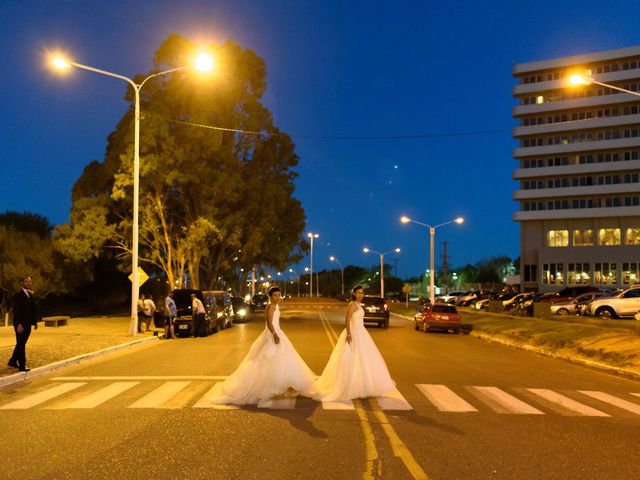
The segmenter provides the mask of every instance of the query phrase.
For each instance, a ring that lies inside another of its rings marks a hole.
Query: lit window
[[[613,285],[617,284],[616,263],[608,263],[596,263],[594,275],[595,285]]]
[[[626,232],[625,243],[627,245],[640,245],[640,228],[627,228]]]
[[[568,246],[568,230],[550,230],[548,233],[548,247],[563,247]]]
[[[544,284],[564,284],[564,274],[563,276],[564,265],[561,263],[543,264],[543,273],[542,280]]]
[[[639,263],[634,262],[632,263],[623,263],[622,276],[623,274],[623,283],[627,285],[635,285],[640,283],[640,278]]]
[[[590,267],[589,263],[568,263],[568,284],[584,284],[588,285],[590,282]]]
[[[543,104],[544,102],[544,96],[537,96],[536,99],[536,103],[539,104]]]
[[[594,246],[593,230],[591,229],[580,230],[576,229],[573,233],[573,246]]]
[[[599,245],[608,246],[617,245],[621,245],[621,233],[619,227],[614,229],[599,229]]]

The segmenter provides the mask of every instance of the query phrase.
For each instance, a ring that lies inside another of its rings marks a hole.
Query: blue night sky
[[[296,193],[306,211],[309,229],[321,235],[314,248],[315,269],[333,267],[327,257],[335,254],[344,264],[375,265],[379,259],[362,253],[363,245],[379,251],[401,246],[397,271],[402,277],[419,273],[428,263],[428,231],[416,225],[401,225],[398,218],[403,214],[434,225],[461,215],[467,220],[463,226],[451,225],[438,230],[436,252],[439,265],[443,240],[449,243],[450,264],[457,266],[493,255],[519,255],[519,230],[511,218],[517,204],[510,199],[514,190],[511,127],[512,64],[639,45],[637,1],[439,1],[353,2],[293,0],[215,1],[70,1],[2,0],[0,7],[0,49],[4,67],[0,95],[0,165],[3,175],[0,197],[0,210],[32,211],[46,216],[55,224],[68,220],[71,187],[89,161],[103,158],[106,139],[127,107],[123,99],[125,83],[80,70],[64,80],[48,71],[44,63],[45,50],[60,48],[70,53],[76,61],[129,76],[149,70],[155,50],[170,32],[193,39],[220,43],[228,39],[254,50],[267,61],[269,87],[264,101],[273,112],[277,126],[293,135],[300,158]],[[479,131],[500,130],[484,135],[400,140],[311,140],[295,135],[353,136],[385,136]]]

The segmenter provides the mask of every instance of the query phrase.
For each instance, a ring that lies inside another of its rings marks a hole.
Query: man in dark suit
[[[31,290],[32,284],[32,277],[26,276],[21,281],[22,288],[13,296],[13,323],[16,336],[16,345],[11,358],[8,363],[9,366],[16,368],[20,371],[27,372],[30,370],[26,365],[26,354],[25,347],[31,332],[31,327],[38,328],[37,320],[37,307]]]

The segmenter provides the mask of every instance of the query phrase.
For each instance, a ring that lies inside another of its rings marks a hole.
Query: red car
[[[455,306],[449,304],[437,303],[432,306],[427,305],[417,312],[414,318],[416,330],[422,330],[425,332],[435,329],[441,329],[445,331],[451,330],[458,335],[461,325],[461,320],[459,315]]]

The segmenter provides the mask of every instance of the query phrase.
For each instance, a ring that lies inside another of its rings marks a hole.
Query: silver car
[[[626,317],[633,317],[640,309],[640,286],[635,286],[624,291],[616,295],[610,297],[598,299],[592,302],[589,307],[588,313],[589,315],[601,317],[606,319]]]
[[[589,292],[578,296],[574,299],[568,301],[552,304],[550,308],[552,314],[564,316],[573,314],[578,315],[582,314],[584,307],[594,300],[603,296],[604,294],[600,292]]]

